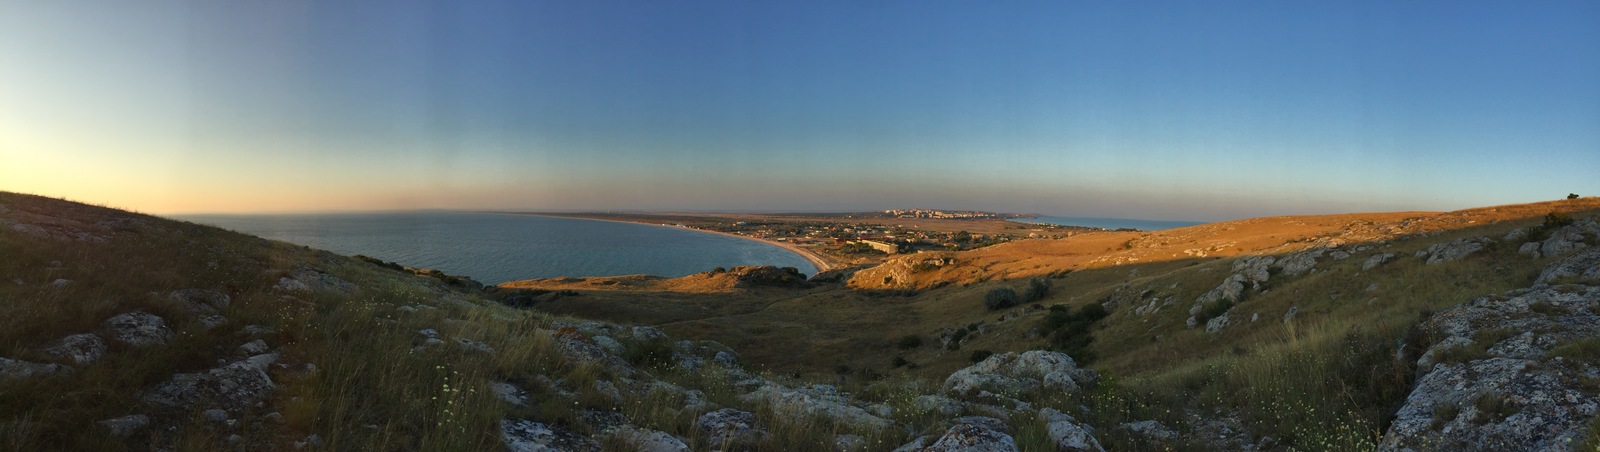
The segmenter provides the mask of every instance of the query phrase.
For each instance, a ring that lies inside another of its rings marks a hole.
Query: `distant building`
[[[853,243],[862,243],[867,245],[876,250],[889,254],[896,254],[898,251],[898,246],[894,244],[872,240],[859,240]]]

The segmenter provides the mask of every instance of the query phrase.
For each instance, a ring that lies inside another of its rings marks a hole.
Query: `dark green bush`
[[[1018,303],[1018,297],[1015,291],[1010,288],[1003,287],[990,290],[984,297],[984,304],[987,309],[992,311],[1014,306]]]
[[[901,338],[897,343],[897,348],[901,350],[907,350],[916,348],[922,346],[924,341],[922,337],[912,334],[914,335],[907,335]]]
[[[982,361],[986,359],[994,354],[991,350],[983,350],[974,350],[969,357],[969,358],[972,363],[977,363]]]

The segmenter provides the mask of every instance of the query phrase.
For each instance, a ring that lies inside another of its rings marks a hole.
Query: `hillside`
[[[0,443],[12,450],[488,450],[1110,450],[1593,449],[1600,385],[1600,200],[1592,198],[1459,211],[1264,218],[1149,233],[1092,233],[1056,240],[1026,240],[958,253],[923,255],[803,281],[781,268],[740,268],[670,279],[643,276],[524,281],[485,290],[463,278],[377,261],[347,257],[199,225],[36,196],[0,193]],[[984,303],[996,289],[1013,289],[1017,304],[990,310]]]

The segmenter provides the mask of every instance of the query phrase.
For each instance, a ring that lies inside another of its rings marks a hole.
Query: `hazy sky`
[[[1022,211],[1061,215],[1210,220],[1263,215],[1384,210],[1439,210],[1560,198],[1570,192],[1600,196],[1600,2],[1208,2],[601,2],[359,2],[243,1],[174,3],[11,0],[0,2],[0,190],[31,192],[156,213],[457,208],[705,210],[854,210],[917,207]]]

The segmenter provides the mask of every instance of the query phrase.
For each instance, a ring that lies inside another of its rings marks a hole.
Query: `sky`
[[[156,213],[470,209],[700,211],[844,211],[913,208],[967,209],[1083,216],[1207,221],[1271,215],[1465,208],[1600,194],[1600,2],[1312,1],[1036,2],[699,2],[457,2],[355,1],[123,2],[0,0],[0,188]]]

